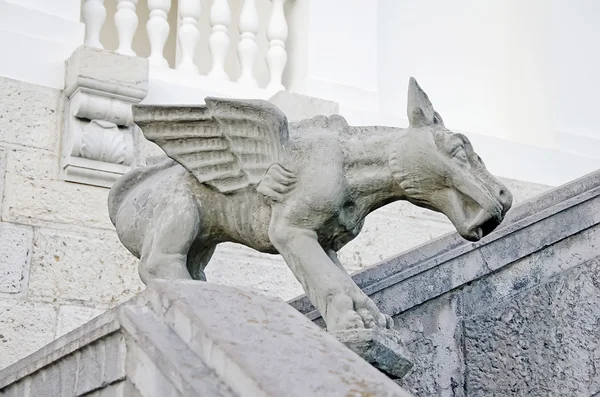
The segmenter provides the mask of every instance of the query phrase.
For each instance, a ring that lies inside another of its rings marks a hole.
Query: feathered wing
[[[133,107],[134,122],[141,128],[145,137],[159,145],[169,157],[178,162],[196,177],[199,182],[213,187],[223,193],[229,193],[251,186],[257,185],[269,167],[280,160],[284,146],[288,139],[288,125],[286,117],[278,108],[268,102],[260,100],[242,100],[206,98],[206,106],[165,106],[137,105]]]

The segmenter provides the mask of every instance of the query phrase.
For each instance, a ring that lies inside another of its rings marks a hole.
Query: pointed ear
[[[443,124],[441,117],[435,111],[427,95],[418,84],[415,78],[411,77],[409,81],[408,93],[407,110],[410,126],[420,126],[431,125],[436,123]]]

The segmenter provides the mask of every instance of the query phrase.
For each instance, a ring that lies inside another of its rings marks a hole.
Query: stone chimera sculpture
[[[351,127],[341,116],[319,117],[288,124],[284,113],[266,101],[206,98],[206,106],[134,106],[134,119],[148,139],[158,144],[172,160],[128,173],[113,185],[109,198],[110,217],[123,244],[140,259],[140,276],[146,284],[152,278],[205,280],[204,271],[218,243],[227,241],[240,243],[263,252],[281,254],[313,303],[321,313],[330,331],[358,328],[391,327],[391,319],[381,313],[371,299],[358,288],[339,262],[335,252],[358,235],[368,213],[395,200],[407,200],[419,206],[444,213],[464,238],[475,241],[490,233],[502,220],[513,200],[509,191],[489,173],[465,136],[450,132],[417,82],[411,78],[408,93],[409,128],[373,127]]]

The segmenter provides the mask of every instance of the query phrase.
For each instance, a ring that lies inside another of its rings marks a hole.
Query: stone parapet
[[[281,300],[262,296],[248,291],[201,282],[162,282],[153,282],[144,293],[49,344],[35,353],[0,372],[0,392],[7,396],[20,395],[25,389],[37,395],[81,396],[91,394],[101,396],[196,396],[200,395],[229,397],[262,396],[410,396],[391,380]]]

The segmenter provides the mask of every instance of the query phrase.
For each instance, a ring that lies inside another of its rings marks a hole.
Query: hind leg
[[[140,259],[139,272],[140,277],[146,285],[153,278],[168,279],[191,279],[187,266],[187,260],[188,252],[197,236],[200,225],[198,211],[194,205],[189,203],[172,203],[162,208],[160,214],[148,232],[142,248],[142,254]]]
[[[187,268],[192,279],[202,281],[206,281],[206,276],[204,272],[205,267],[207,266],[216,248],[215,244],[207,243],[203,241],[195,241],[192,245],[187,258]]]

